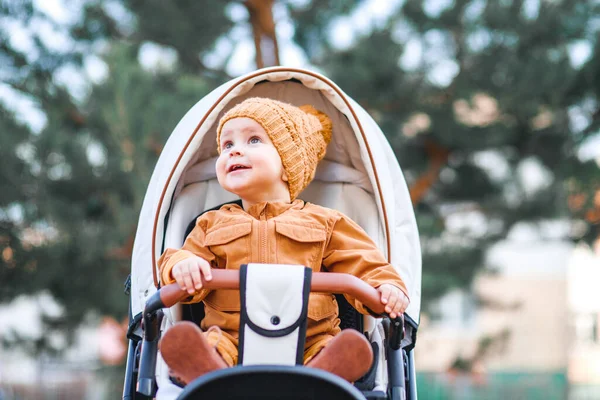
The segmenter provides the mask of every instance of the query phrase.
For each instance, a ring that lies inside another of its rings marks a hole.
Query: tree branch
[[[450,154],[449,150],[432,141],[431,139],[427,139],[425,143],[425,149],[430,160],[430,163],[428,168],[413,184],[409,189],[412,203],[417,204],[422,201],[426,194],[437,180],[441,170],[446,163]]]

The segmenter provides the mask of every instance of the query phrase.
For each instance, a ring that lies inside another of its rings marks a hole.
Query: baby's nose
[[[239,146],[236,146],[232,148],[229,153],[230,157],[240,155],[242,154],[241,148],[240,150]]]

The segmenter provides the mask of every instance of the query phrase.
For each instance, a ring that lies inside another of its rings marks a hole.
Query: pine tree
[[[357,38],[349,49],[337,50],[327,29],[332,18],[323,18],[316,1],[300,9],[290,1],[289,8],[297,23],[295,37],[316,65],[323,69],[328,76],[371,112],[388,137],[410,184],[423,246],[423,301],[426,306],[452,288],[468,288],[477,272],[483,269],[486,249],[506,236],[516,224],[562,218],[585,221],[586,229],[572,232],[572,240],[599,238],[598,217],[594,212],[594,195],[598,189],[598,164],[593,161],[581,161],[576,154],[582,144],[600,130],[600,118],[598,77],[600,68],[597,16],[600,7],[593,2],[571,1],[538,2],[457,0],[446,4],[430,1],[406,0],[384,24]],[[593,55],[581,65],[571,62],[572,46],[583,43],[591,44]],[[538,187],[529,187],[522,177],[524,170],[533,165],[548,178]],[[454,215],[470,216],[478,226],[460,228],[452,226]],[[584,126],[575,126],[573,113],[577,113]],[[340,2],[355,8],[357,2]]]
[[[8,29],[0,30],[3,44],[0,53],[2,78],[14,99],[29,99],[42,117],[38,133],[8,104],[0,104],[0,150],[3,160],[0,202],[2,255],[0,277],[4,283],[0,291],[0,301],[7,302],[22,294],[49,293],[65,311],[60,317],[44,317],[46,335],[30,343],[14,335],[3,340],[17,342],[33,351],[56,350],[47,340],[53,330],[67,334],[70,341],[75,328],[90,315],[112,315],[121,319],[127,315],[127,298],[123,293],[123,283],[130,270],[131,249],[139,212],[153,167],[168,136],[186,111],[199,99],[228,77],[224,72],[203,66],[200,56],[212,48],[216,39],[233,25],[225,14],[225,2],[214,2],[209,10],[203,10],[196,1],[175,8],[163,2],[126,2],[121,11],[135,22],[135,29],[112,17],[103,2],[86,2],[80,19],[71,25],[57,26],[62,32],[68,31],[73,46],[65,51],[52,49],[35,30],[41,24],[58,25],[30,3],[19,2],[5,3],[0,10],[5,18],[22,25],[35,38],[31,48],[22,49],[10,42]],[[107,65],[106,77],[97,84],[87,80],[84,95],[76,96],[69,84],[56,78],[70,70],[75,78],[82,73],[87,56],[94,53]],[[177,51],[177,62],[150,70],[143,68],[138,59],[141,46],[149,41],[168,44]],[[161,22],[166,17],[183,22],[168,25]],[[185,16],[196,15],[193,20]]]

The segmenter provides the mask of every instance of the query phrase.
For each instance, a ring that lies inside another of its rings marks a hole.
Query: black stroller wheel
[[[238,366],[217,371],[202,376],[190,383],[180,395],[177,400],[214,399],[229,399],[233,400],[252,399],[271,399],[310,400],[314,399],[343,400],[365,400],[361,392],[346,381],[330,373],[318,369],[301,367],[260,365],[262,366]]]

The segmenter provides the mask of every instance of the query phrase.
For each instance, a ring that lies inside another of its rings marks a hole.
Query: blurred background
[[[334,81],[374,117],[388,137],[406,176],[419,225],[423,251],[423,310],[415,354],[420,399],[600,399],[600,386],[600,116],[600,2],[596,0],[262,0],[233,1],[215,0],[0,0],[0,380],[0,399],[120,399],[123,383],[128,296],[123,293],[139,210],[155,162],[172,129],[192,105],[221,83],[261,66],[280,65],[313,69]]]

